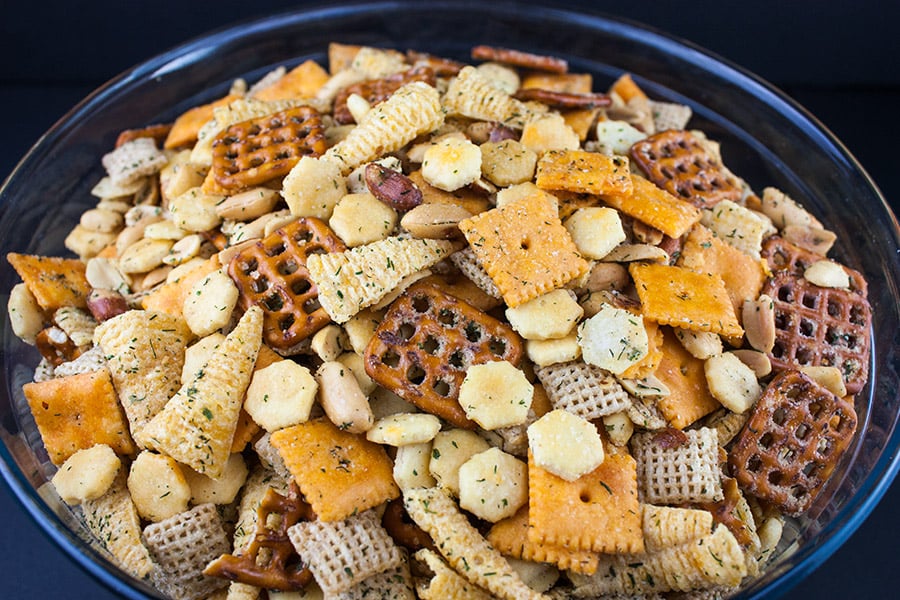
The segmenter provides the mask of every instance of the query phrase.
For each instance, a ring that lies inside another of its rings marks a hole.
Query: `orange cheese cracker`
[[[338,521],[398,497],[400,492],[393,479],[392,463],[383,447],[360,435],[341,430],[324,417],[276,431],[271,436],[271,443],[277,450],[319,519],[326,521]]]
[[[605,445],[606,453],[603,463],[593,471],[571,482],[556,476],[536,465],[530,451],[528,456],[529,476],[529,523],[528,538],[532,543],[560,546],[571,549],[607,553],[639,553],[644,551],[640,504],[637,493],[637,469],[635,460],[626,452],[617,450],[609,445]]]
[[[663,340],[662,328],[655,322],[648,320],[644,320],[643,324],[647,332],[648,342],[648,352],[642,359],[633,364],[620,374],[620,377],[626,379],[641,379],[647,377],[656,371],[663,356],[661,348]]]
[[[269,101],[296,98],[308,98],[313,97],[329,78],[328,73],[317,63],[310,59],[302,63],[287,73],[273,84],[257,92],[254,97],[260,100]]]
[[[142,306],[147,310],[160,311],[175,316],[183,316],[183,305],[194,284],[220,267],[217,255],[214,255],[205,262],[177,279],[163,284],[151,292],[142,299]]]
[[[90,287],[85,276],[86,265],[81,260],[13,253],[9,253],[6,258],[19,275],[42,309],[51,312],[63,306],[85,307]]]
[[[602,198],[606,204],[674,238],[679,238],[701,219],[702,212],[692,204],[673,195],[644,178],[632,175],[633,192],[629,194],[610,194]]]
[[[682,429],[721,406],[709,392],[704,370],[704,361],[691,355],[678,340],[673,331],[668,328],[662,328],[664,332],[661,350],[663,355],[654,375],[669,389],[669,394],[659,399],[657,405],[667,422],[674,427]]]
[[[207,104],[195,107],[183,113],[176,119],[163,144],[165,149],[172,149],[190,145],[196,141],[199,132],[205,123],[213,119],[215,108],[228,105],[242,96],[234,94],[229,95]]]
[[[136,450],[108,370],[102,370],[53,379],[38,383],[25,384],[23,390],[51,461],[58,466],[78,450],[89,448],[97,444],[107,444],[119,455],[132,455]]]
[[[756,299],[759,295],[765,279],[764,262],[754,258],[714,236],[708,228],[698,224],[691,229],[683,246],[678,265],[695,271],[719,275],[722,279],[735,310],[739,311],[745,299]]]
[[[558,568],[584,574],[593,574],[596,570],[599,556],[593,552],[581,550],[572,550],[546,543],[535,543],[528,538],[529,524],[529,510],[526,504],[512,516],[495,523],[487,534],[488,541],[503,555],[522,560],[555,564]]]
[[[593,90],[593,83],[591,74],[577,73],[548,73],[535,71],[527,74],[523,78],[520,87],[522,89],[541,89],[567,93],[584,94],[590,94]]]
[[[608,156],[600,153],[577,150],[546,151],[537,163],[535,184],[544,190],[562,190],[583,193],[606,195],[610,194],[631,195],[633,188],[628,159],[624,157]]]
[[[743,333],[723,280],[719,275],[697,273],[685,268],[660,264],[648,264],[630,263],[629,270],[642,305],[642,312],[645,317],[656,322],[684,328],[693,331],[707,331],[730,337],[740,337]]]
[[[533,194],[462,221],[459,225],[477,258],[497,287],[509,307],[517,306],[563,285],[587,272],[591,265],[580,256],[570,235],[559,219],[556,207],[544,194]]]

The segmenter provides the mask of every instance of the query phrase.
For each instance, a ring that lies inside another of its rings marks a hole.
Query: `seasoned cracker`
[[[758,298],[765,278],[765,271],[763,262],[722,241],[703,225],[698,224],[691,229],[682,247],[678,265],[700,273],[712,273],[721,277],[736,312],[743,304],[744,300]]]
[[[663,328],[663,340],[661,348],[662,358],[655,372],[656,377],[668,388],[669,394],[659,399],[657,405],[660,411],[671,426],[682,429],[720,407],[719,402],[710,394],[704,371],[704,361],[694,357],[688,352],[669,328]]]
[[[212,119],[216,108],[226,106],[240,97],[236,94],[230,94],[224,97],[207,104],[194,107],[188,110],[177,117],[163,144],[164,149],[174,149],[189,145],[196,141],[198,133],[203,126]]]
[[[146,577],[155,566],[141,538],[140,520],[126,484],[126,469],[120,469],[118,474],[112,485],[102,497],[82,502],[82,509],[88,529],[99,539],[121,567],[138,579]]]
[[[494,524],[486,536],[488,541],[503,555],[522,560],[555,564],[560,569],[588,575],[593,574],[597,568],[598,554],[587,550],[574,550],[553,544],[533,542],[529,537],[529,509],[527,505],[519,509],[515,515]]]
[[[741,337],[743,332],[721,276],[697,273],[684,268],[658,264],[648,264],[630,263],[629,270],[642,305],[642,312],[645,317],[662,324],[680,327],[694,331],[709,331],[730,337]]]
[[[714,527],[713,514],[707,510],[660,506],[656,506],[649,504],[642,504],[642,525],[646,550],[649,553],[657,552],[667,548],[675,547],[693,541],[711,533]]]
[[[274,432],[271,436],[271,443],[277,450],[319,519],[326,522],[339,521],[399,496],[399,490],[393,480],[392,464],[383,447],[367,440],[364,436],[343,431],[325,418],[319,418]]]
[[[628,453],[609,446],[602,464],[593,471],[572,482],[560,478],[537,466],[529,452],[529,522],[528,539],[534,543],[555,545],[574,550],[609,553],[641,553],[644,549],[643,533],[641,527],[641,513],[638,497],[637,468],[635,461]]]
[[[650,100],[649,105],[652,112],[655,130],[658,131],[663,131],[671,129],[676,130],[681,130],[685,129],[692,116],[692,110],[688,105]]]
[[[361,310],[376,303],[394,289],[406,277],[431,266],[450,255],[456,246],[450,241],[392,237],[342,252],[310,255],[307,259],[309,274],[319,291],[318,299],[322,306],[335,322],[344,323]]]
[[[154,139],[144,137],[135,139],[124,144],[102,157],[102,163],[113,183],[124,185],[132,183],[146,176],[156,174],[169,160],[157,147]]]
[[[159,413],[136,435],[146,447],[158,450],[193,468],[197,472],[215,479],[220,477],[229,456],[244,394],[249,383],[262,339],[262,311],[257,307],[251,307],[224,341],[213,352],[208,362],[194,374],[192,380],[182,386]]]
[[[450,497],[438,488],[415,488],[404,491],[404,504],[411,518],[421,527],[430,534],[440,552],[456,571],[471,583],[488,590],[499,598],[506,600],[547,600],[547,597],[529,588],[512,568],[506,560],[470,523]]]
[[[404,559],[398,566],[376,574],[356,583],[346,591],[334,596],[334,600],[371,600],[377,598],[396,600],[417,600],[409,567],[408,562]]]
[[[51,462],[58,466],[79,450],[89,448],[97,444],[107,444],[120,455],[132,455],[136,450],[108,370],[102,370],[52,379],[38,383],[27,383],[22,388]]]
[[[381,525],[379,518],[374,511],[368,510],[339,521],[327,522],[323,520],[300,522],[288,529],[288,535],[298,554],[306,560],[318,584],[328,596],[346,592],[358,582],[399,566],[403,560],[402,553]]]
[[[628,194],[612,193],[603,198],[604,203],[674,238],[680,237],[702,218],[702,212],[692,204],[672,194],[641,177],[631,175],[633,193]]]
[[[42,309],[51,313],[64,306],[85,307],[88,294],[92,288],[85,277],[86,265],[81,260],[12,253],[7,253],[7,259],[16,271]]]
[[[217,255],[213,256],[186,273],[157,287],[141,299],[141,306],[146,310],[162,312],[179,317],[183,316],[183,307],[186,299],[194,285],[213,272],[221,268]]]
[[[492,298],[501,298],[501,294],[487,272],[480,264],[472,248],[467,247],[450,255],[450,260],[464,276],[476,285],[479,289]]]
[[[542,195],[534,194],[462,221],[459,225],[479,261],[500,291],[507,305],[514,307],[562,286],[587,272],[591,265],[579,255],[569,233],[562,224],[552,203]]]
[[[547,190],[560,190],[577,193],[585,193],[595,195],[608,195],[631,196],[633,188],[627,157],[613,156],[580,150],[552,150],[544,153],[537,164],[535,182],[539,188]]]
[[[329,78],[328,73],[314,60],[308,59],[285,74],[272,84],[260,90],[254,94],[254,98],[265,101],[305,98],[312,98]]]
[[[184,319],[161,312],[138,310],[130,310],[104,322],[96,328],[94,337],[96,345],[101,348],[106,359],[119,400],[126,413],[132,431],[135,435],[154,417],[159,413],[181,385],[181,374],[187,344],[193,337]]]

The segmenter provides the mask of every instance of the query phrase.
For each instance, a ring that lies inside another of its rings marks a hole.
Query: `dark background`
[[[870,0],[858,1],[766,0],[740,3],[720,0],[633,3],[603,1],[554,3],[554,7],[578,7],[637,20],[690,40],[760,75],[793,96],[838,136],[872,176],[896,211],[900,213],[900,186],[897,175],[900,130],[900,70],[895,65],[900,52],[900,3]],[[1,1],[0,13],[0,179],[5,178],[28,148],[64,113],[97,86],[132,65],[205,32],[246,19],[312,3],[246,0],[124,2],[120,0],[85,2],[58,0],[19,2]],[[892,487],[872,514],[835,555],[786,596],[795,599],[896,597],[900,584],[900,562],[896,550],[900,519],[900,485]],[[57,598],[106,600],[115,597],[78,568],[48,541],[12,497],[8,489],[0,484],[0,571],[4,598]]]

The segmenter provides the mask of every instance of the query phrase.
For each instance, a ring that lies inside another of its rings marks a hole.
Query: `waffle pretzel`
[[[469,367],[494,360],[505,360],[517,366],[524,353],[522,341],[511,328],[464,302],[443,292],[429,284],[416,284],[395,301],[376,330],[365,352],[365,371],[378,383],[427,412],[437,415],[460,427],[470,428],[474,427],[457,400],[461,384]]]
[[[708,208],[723,200],[740,201],[743,192],[738,181],[726,170],[718,159],[705,148],[698,137],[688,131],[666,130],[635,143],[631,148],[630,156],[652,182],[677,197],[683,198],[701,208]]]
[[[303,155],[319,156],[327,150],[324,130],[318,110],[308,106],[299,106],[262,117],[252,119],[231,125],[217,135],[212,146],[212,164],[211,175],[216,183],[222,190],[233,191],[256,185],[287,174]]]
[[[738,482],[747,493],[770,502],[788,516],[798,516],[809,508],[835,468],[843,453],[849,446],[857,426],[857,416],[851,402],[835,395],[798,371],[784,371],[771,381],[736,441],[729,457],[729,464]]]
[[[239,555],[224,554],[209,564],[204,571],[205,575],[219,577],[265,589],[275,589],[283,591],[303,589],[311,582],[312,574],[307,567],[297,568],[292,562],[300,561],[286,531],[296,523],[314,518],[311,507],[303,500],[297,482],[292,482],[286,496],[269,487],[257,510],[257,525],[255,534],[249,543]]]
[[[388,76],[380,79],[368,80],[347,86],[339,91],[336,96],[332,113],[336,123],[345,124],[353,123],[354,119],[347,105],[347,100],[351,94],[357,94],[369,102],[373,106],[384,101],[405,84],[415,81],[422,81],[433,87],[436,81],[434,71],[428,67],[415,67],[406,71]]]
[[[774,349],[768,354],[774,369],[779,370],[799,368],[803,366],[835,366],[841,371],[848,393],[857,394],[867,382],[871,343],[869,333],[872,318],[870,305],[867,300],[867,285],[861,273],[845,267],[851,281],[850,290],[819,287],[806,280],[802,274],[808,266],[818,261],[821,257],[777,237],[772,237],[765,242],[762,253],[775,273],[764,285],[761,292],[772,298],[775,305],[776,339]]]
[[[235,255],[229,264],[227,271],[239,289],[241,306],[245,309],[255,304],[263,308],[264,320],[263,332],[266,344],[284,354],[291,354],[300,343],[330,322],[330,317],[318,304],[318,289],[310,277],[306,265],[307,256],[317,252],[340,252],[346,249],[344,245],[324,222],[313,217],[305,217],[287,225]]]

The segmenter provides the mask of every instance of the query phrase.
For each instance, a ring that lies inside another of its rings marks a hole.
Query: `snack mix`
[[[23,392],[56,473],[51,484],[124,570],[174,599],[339,598],[725,598],[761,573],[778,552],[786,519],[822,510],[816,499],[853,440],[857,425],[854,398],[868,380],[871,314],[862,275],[826,257],[836,237],[802,206],[774,187],[757,194],[726,166],[718,144],[690,126],[690,107],[652,100],[627,73],[597,94],[591,75],[569,72],[566,60],[503,48],[477,46],[468,64],[431,55],[333,43],[327,71],[314,61],[275,70],[250,87],[239,79],[226,96],[160,124],[123,131],[102,163],[107,173],[91,191],[97,199],[64,242],[77,259],[9,253],[22,282],[12,289],[8,309],[13,331],[43,357]]]

